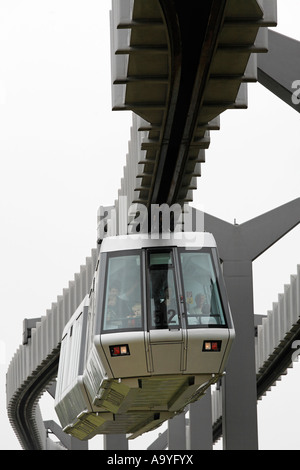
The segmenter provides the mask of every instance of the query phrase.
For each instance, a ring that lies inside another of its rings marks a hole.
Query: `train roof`
[[[101,252],[107,252],[157,247],[161,247],[176,246],[189,248],[202,248],[207,247],[211,248],[216,247],[216,243],[212,234],[207,232],[167,232],[169,233],[155,234],[145,234],[123,235],[108,237],[104,238],[101,245]]]

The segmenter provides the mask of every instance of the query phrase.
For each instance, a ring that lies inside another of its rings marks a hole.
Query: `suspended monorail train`
[[[55,401],[55,409],[64,431],[82,440],[90,439],[97,434],[126,434],[128,438],[134,438],[147,431],[152,430],[168,419],[183,411],[186,406],[200,398],[209,386],[217,381],[223,373],[234,336],[234,330],[215,240],[210,233],[181,233],[161,234],[159,239],[134,235],[104,238],[90,292],[65,327],[62,338]]]

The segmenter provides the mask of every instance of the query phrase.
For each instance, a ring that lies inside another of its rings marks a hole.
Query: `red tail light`
[[[218,352],[222,349],[221,348],[222,341],[218,340],[207,340],[209,341],[204,341],[202,351],[209,352]]]
[[[129,347],[126,343],[125,345],[119,345],[109,346],[111,356],[114,357],[130,355]]]

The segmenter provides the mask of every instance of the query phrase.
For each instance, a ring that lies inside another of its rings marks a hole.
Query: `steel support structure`
[[[104,435],[103,438],[104,450],[128,450],[128,441],[125,434],[107,434],[109,435]]]
[[[223,263],[223,271],[231,307],[236,334],[236,339],[231,353],[226,371],[225,384],[222,388],[223,392],[223,429],[224,449],[237,450],[258,449],[257,416],[257,401],[254,332],[253,283],[252,262],[296,226],[300,221],[300,198],[240,225],[233,225],[207,215],[205,217],[205,227],[213,232],[219,244],[219,250]]]
[[[257,56],[258,72],[258,81],[270,91],[298,112],[300,112],[300,41],[296,40],[273,31],[269,29],[268,40],[269,42],[268,47],[269,49],[268,54],[260,54]]]
[[[205,395],[198,402],[192,403],[189,407],[189,421],[187,441],[187,448],[193,450],[211,450],[213,445],[212,422],[212,412],[211,393],[209,388]]]
[[[44,421],[44,424],[47,432],[47,436],[50,433],[54,434],[59,440],[59,441],[65,449],[70,450],[80,450],[80,451],[84,450],[84,451],[88,450],[88,442],[84,441],[80,441],[80,440],[66,434],[56,422],[52,420],[46,420],[48,421]]]
[[[223,272],[227,289],[235,327],[236,337],[228,363],[223,388],[223,436],[225,449],[239,450],[258,449],[257,416],[256,404],[257,400],[255,360],[253,293],[253,283],[252,262],[296,226],[300,223],[300,197],[292,201],[240,225],[228,223],[205,213],[205,229],[213,233],[217,241],[220,256],[223,262]]]

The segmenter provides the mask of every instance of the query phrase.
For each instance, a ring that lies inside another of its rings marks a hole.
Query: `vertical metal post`
[[[128,450],[128,440],[126,439],[126,435],[122,434],[111,434],[107,435],[104,435],[103,440],[104,446],[104,450]]]
[[[189,436],[188,440],[189,444],[188,448],[191,450],[212,450],[213,445],[212,426],[212,413],[211,392],[209,388],[205,395],[199,400],[193,403],[189,407],[190,412],[189,423]]]
[[[258,450],[257,409],[257,398],[256,383],[254,331],[253,295],[252,272],[252,261],[244,261],[224,262],[224,276],[235,326],[236,336],[226,369],[224,384],[222,388],[223,396],[223,419],[222,424],[224,449],[237,450]]]
[[[168,446],[169,450],[186,450],[186,434],[185,417],[185,413],[181,413],[168,421]]]
[[[255,367],[255,332],[253,302],[253,285],[252,262],[287,233],[300,223],[300,197],[292,201],[255,218],[240,225],[228,223],[205,213],[205,229],[214,234],[218,245],[220,257],[223,261],[223,271],[235,328],[236,336],[226,369],[225,379],[222,383],[223,407],[222,427],[224,446],[226,450],[258,449],[256,372]]]

